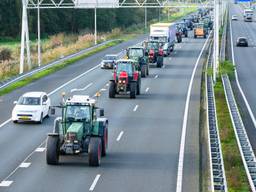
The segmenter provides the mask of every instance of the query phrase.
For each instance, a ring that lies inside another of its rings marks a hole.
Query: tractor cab
[[[146,77],[149,73],[149,70],[148,59],[145,53],[145,49],[144,48],[140,46],[135,46],[137,47],[133,46],[135,47],[130,47],[125,51],[127,51],[126,55],[127,53],[127,58],[130,59],[134,60],[138,62],[142,77]]]
[[[157,67],[159,68],[163,66],[163,60],[164,52],[163,47],[164,43],[159,41],[153,40],[149,40],[151,41],[144,42],[144,46],[146,51],[146,53],[148,56],[149,63],[156,63]]]

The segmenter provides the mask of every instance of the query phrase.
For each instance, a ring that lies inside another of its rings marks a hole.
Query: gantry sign
[[[154,8],[175,7],[190,7],[207,6],[205,2],[201,4],[201,0],[188,0],[190,1],[184,0],[177,1],[159,0],[26,0],[28,1],[27,8],[30,9],[37,9],[39,2],[40,8],[41,8],[45,9],[54,8],[87,8],[138,8],[143,7],[150,8]]]

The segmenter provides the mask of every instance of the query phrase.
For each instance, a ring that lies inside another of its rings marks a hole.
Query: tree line
[[[41,32],[42,36],[45,36],[61,32],[70,33],[93,32],[94,28],[94,9],[40,9],[41,25]],[[142,23],[144,22],[144,8],[121,8],[117,9],[97,9],[97,27],[99,32],[106,32],[110,31],[114,28],[126,28],[132,25]],[[22,0],[0,0],[0,39],[11,38],[19,38],[21,29],[22,7]],[[35,37],[37,33],[37,9],[33,10],[28,10],[29,27],[30,35]],[[148,21],[154,18],[158,18],[159,14],[159,9],[147,9],[148,17]]]

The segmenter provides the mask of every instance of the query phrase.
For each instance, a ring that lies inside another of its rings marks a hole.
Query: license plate
[[[22,116],[18,119],[25,120],[30,120],[30,118],[26,116]]]

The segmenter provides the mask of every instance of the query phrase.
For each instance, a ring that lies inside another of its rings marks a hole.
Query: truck
[[[195,23],[194,30],[194,38],[196,38],[200,36],[204,38],[206,38],[208,31],[207,30],[209,29],[205,28],[204,23],[197,23],[196,25]]]
[[[244,21],[247,22],[252,22],[253,20],[253,12],[255,12],[251,9],[245,9],[243,14],[244,18]]]
[[[176,37],[176,24],[174,23],[155,23],[157,24],[152,24],[150,27],[150,40],[162,42],[163,44],[168,43],[168,46],[172,52],[174,49],[174,48]]]

